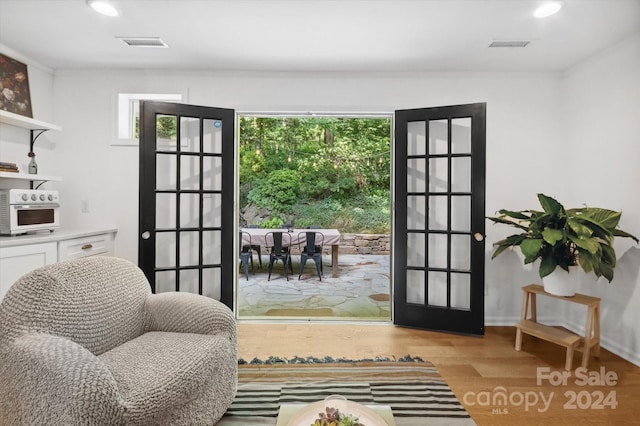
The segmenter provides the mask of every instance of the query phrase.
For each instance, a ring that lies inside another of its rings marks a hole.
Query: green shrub
[[[259,180],[255,181],[255,187],[249,191],[248,200],[254,203],[261,208],[265,208],[278,212],[285,212],[290,210],[297,200],[298,196],[297,191],[300,185],[301,178],[298,171],[284,169],[286,170],[275,170],[269,173],[266,179]]]

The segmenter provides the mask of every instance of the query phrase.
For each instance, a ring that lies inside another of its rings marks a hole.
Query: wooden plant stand
[[[600,298],[584,295],[576,293],[573,297],[556,296],[545,292],[542,285],[531,284],[523,287],[523,302],[520,322],[516,326],[517,330],[516,335],[515,350],[520,352],[522,344],[522,332],[562,346],[566,347],[565,370],[571,370],[573,358],[574,350],[582,351],[582,361],[581,366],[587,368],[590,352],[593,347],[593,355],[598,359],[600,352]],[[569,331],[537,323],[536,298],[538,294],[553,298],[587,306],[587,320],[584,337]],[[527,318],[530,305],[530,319]]]

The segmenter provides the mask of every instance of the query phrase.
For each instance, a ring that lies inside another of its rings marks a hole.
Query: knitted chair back
[[[95,256],[47,265],[24,275],[9,289],[0,305],[0,346],[6,338],[11,340],[26,333],[44,333],[68,338],[81,345],[93,353],[99,355],[144,333],[144,306],[146,298],[151,292],[149,283],[140,269],[134,264],[126,260],[112,257]]]

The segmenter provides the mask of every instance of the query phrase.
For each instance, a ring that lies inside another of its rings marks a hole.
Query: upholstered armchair
[[[23,276],[10,289],[0,305],[0,413],[2,425],[170,425],[214,425],[220,418],[234,399],[237,383],[236,323],[232,312],[218,301],[202,296],[186,293],[151,294],[149,284],[141,270],[129,261],[110,257],[90,257],[41,267]]]

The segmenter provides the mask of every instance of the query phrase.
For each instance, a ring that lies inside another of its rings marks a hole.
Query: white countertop
[[[117,233],[117,228],[109,227],[111,228],[96,228],[86,229],[64,228],[57,229],[52,232],[48,231],[38,232],[13,236],[0,236],[0,248],[33,244],[52,242],[56,242],[70,239],[109,233]]]

